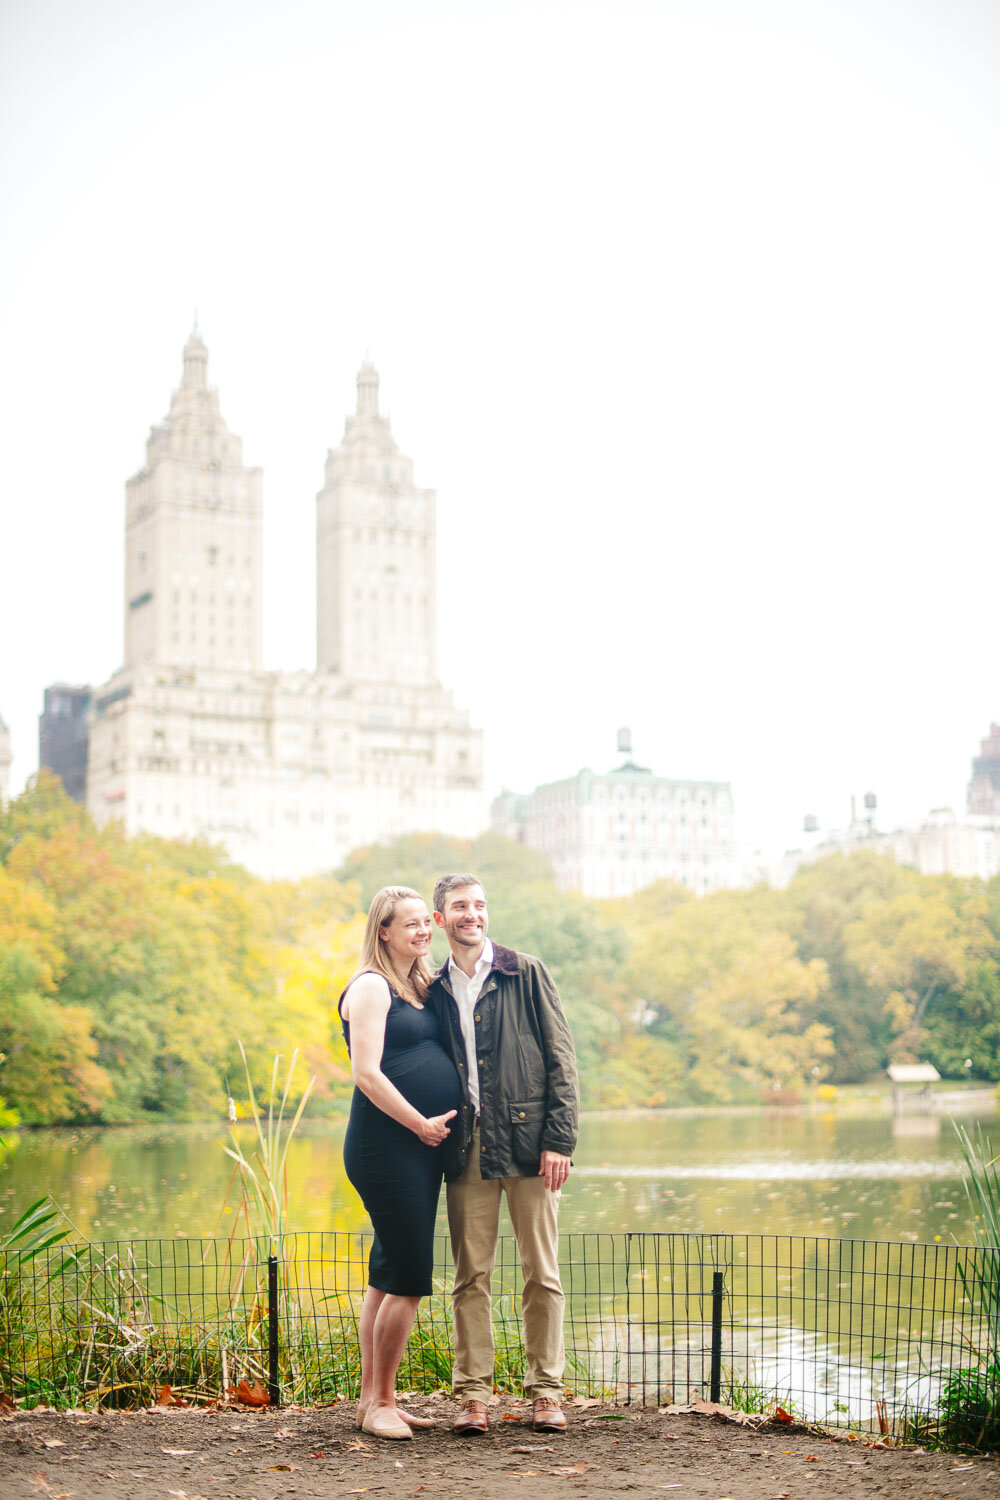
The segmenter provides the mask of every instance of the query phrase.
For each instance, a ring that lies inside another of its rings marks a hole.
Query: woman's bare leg
[[[366,1409],[371,1402],[375,1362],[374,1355],[374,1333],[378,1312],[388,1294],[369,1285],[366,1291],[359,1323],[359,1339],[361,1362],[361,1380],[359,1402],[362,1409]]]
[[[416,1314],[420,1297],[406,1297],[389,1294],[381,1294],[382,1299],[374,1315],[372,1337],[372,1380],[369,1413],[384,1407],[395,1410],[395,1385],[397,1373]]]

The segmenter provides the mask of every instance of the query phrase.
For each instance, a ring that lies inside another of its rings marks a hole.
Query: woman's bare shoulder
[[[367,972],[359,976],[351,982],[343,996],[340,1009],[344,1019],[349,1019],[349,1008],[370,1013],[388,1012],[391,1002],[391,996],[388,982],[382,975],[372,972]]]

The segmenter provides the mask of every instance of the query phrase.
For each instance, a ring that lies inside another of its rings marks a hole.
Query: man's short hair
[[[478,876],[468,873],[455,873],[445,875],[439,878],[435,885],[433,893],[433,904],[436,911],[444,913],[444,905],[447,894],[454,890],[473,885],[478,886],[485,891],[483,883]]]

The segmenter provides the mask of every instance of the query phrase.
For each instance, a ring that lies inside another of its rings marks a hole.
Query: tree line
[[[337,872],[293,882],[261,882],[206,844],[124,836],[117,824],[100,829],[44,770],[0,814],[0,1123],[123,1122],[215,1117],[244,1078],[237,1043],[245,1045],[255,1083],[266,1091],[273,1055],[300,1048],[302,1081],[315,1074],[317,1108],[342,1109],[352,1087],[335,1004],[356,963],[367,902],[379,886],[400,881],[428,894],[445,869],[472,869],[486,882],[495,939],[544,958],[559,985],[577,1043],[584,1105],[593,1108],[794,1099],[818,1082],[862,1081],[895,1061],[929,1060],[951,1076],[1000,1077],[1000,882],[924,876],[865,850],[805,866],[784,891],[762,886],[693,898],[682,886],[660,882],[626,900],[598,901],[558,890],[547,862],[530,850],[488,834],[470,842],[426,834],[356,852]]]

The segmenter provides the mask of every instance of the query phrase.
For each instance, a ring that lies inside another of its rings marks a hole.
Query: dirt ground
[[[325,1500],[329,1496],[369,1495],[378,1500],[421,1495],[462,1496],[466,1500],[531,1500],[559,1495],[702,1498],[709,1500],[846,1500],[855,1496],[1000,1498],[1000,1461],[870,1445],[863,1439],[832,1438],[772,1424],[755,1430],[711,1417],[606,1406],[567,1407],[569,1427],[563,1435],[537,1436],[523,1420],[524,1404],[501,1401],[492,1407],[490,1432],[479,1438],[457,1438],[448,1430],[456,1408],[449,1398],[413,1398],[409,1408],[437,1418],[439,1425],[407,1442],[378,1441],[355,1431],[353,1406],[272,1410],[165,1408],[132,1413],[8,1413],[0,1423],[0,1495],[5,1500],[94,1500],[128,1495],[129,1500],[237,1500]]]

